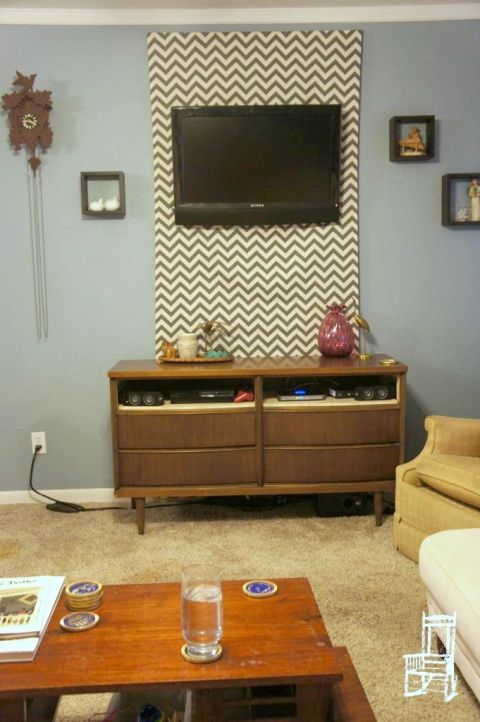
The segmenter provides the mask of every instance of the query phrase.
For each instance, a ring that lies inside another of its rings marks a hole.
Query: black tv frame
[[[341,105],[325,104],[324,105],[216,106],[173,107],[171,111],[174,188],[174,204],[175,224],[185,226],[238,226],[309,224],[325,225],[329,223],[338,223],[340,215],[340,155],[341,133]],[[188,203],[181,200],[181,172],[182,159],[181,146],[181,117],[192,115],[209,116],[222,115],[229,116],[259,113],[271,115],[308,113],[329,114],[333,120],[332,140],[333,150],[333,164],[330,180],[330,200],[311,203],[297,202],[241,203]]]

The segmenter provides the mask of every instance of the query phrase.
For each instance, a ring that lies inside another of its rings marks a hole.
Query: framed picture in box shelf
[[[448,227],[480,227],[480,171],[473,173],[456,173],[443,175],[442,180],[442,225]]]
[[[124,173],[120,171],[104,171],[99,172],[81,172],[81,198],[82,212],[83,216],[93,218],[124,218],[126,213],[125,190],[125,182]]]
[[[435,115],[417,115],[415,116],[395,116],[390,119],[389,128],[389,157],[391,162],[416,162],[429,161],[435,158]]]

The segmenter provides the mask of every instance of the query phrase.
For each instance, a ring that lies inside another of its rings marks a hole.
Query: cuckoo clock
[[[36,147],[39,146],[45,151],[50,147],[53,135],[49,123],[49,113],[52,107],[51,98],[51,91],[44,91],[32,90],[36,74],[26,76],[17,71],[17,76],[12,84],[20,88],[2,96],[2,107],[8,112],[10,124],[9,140],[17,152],[24,145],[29,156],[28,161],[34,173],[41,162],[35,152]]]
[[[34,298],[37,334],[39,339],[48,335],[45,251],[43,224],[43,205],[41,180],[37,180],[37,171],[41,163],[36,151],[39,147],[44,152],[51,146],[53,134],[49,124],[49,113],[52,107],[51,91],[40,91],[32,89],[37,74],[25,75],[16,70],[16,79],[12,82],[17,89],[2,96],[2,108],[7,112],[10,126],[9,139],[13,148],[19,152],[24,145],[29,170],[28,177],[28,189],[34,284]]]

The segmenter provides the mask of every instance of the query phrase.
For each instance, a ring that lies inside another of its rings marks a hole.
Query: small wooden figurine
[[[165,358],[171,359],[176,357],[176,350],[172,342],[165,340],[161,343],[160,349],[161,355]]]
[[[405,138],[398,139],[398,143],[400,147],[400,155],[405,156],[410,156],[425,155],[426,150],[418,127],[415,126],[411,128],[409,135]]]

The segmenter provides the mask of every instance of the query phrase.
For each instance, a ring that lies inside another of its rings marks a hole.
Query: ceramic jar
[[[198,348],[198,341],[196,333],[181,333],[178,335],[177,342],[178,354],[180,358],[194,358],[197,356]]]

